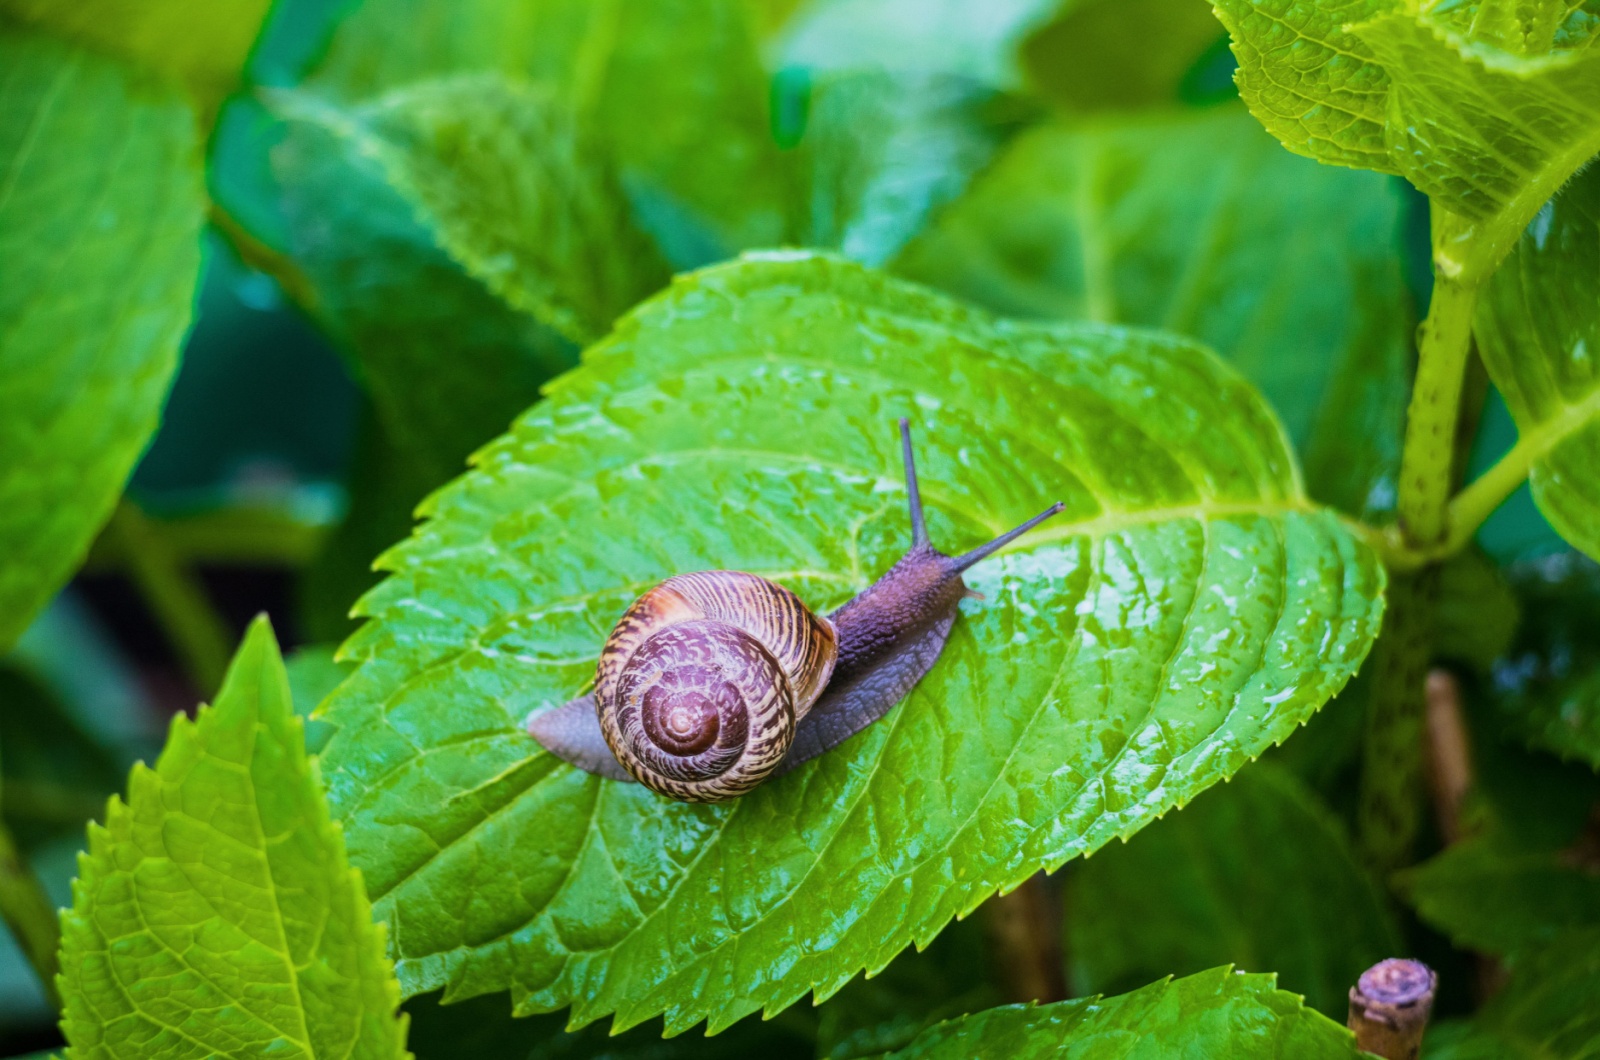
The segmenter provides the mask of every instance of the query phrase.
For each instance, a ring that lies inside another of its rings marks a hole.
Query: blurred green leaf
[[[1398,885],[1422,918],[1461,947],[1512,959],[1555,943],[1575,931],[1600,927],[1600,835],[1585,830],[1576,841],[1558,850],[1517,835],[1515,822],[1509,822],[1451,846],[1428,861],[1401,874]]]
[[[356,100],[444,74],[491,71],[522,75],[571,104],[581,126],[616,157],[623,182],[641,223],[656,239],[674,267],[685,268],[726,257],[740,248],[776,244],[789,226],[785,211],[790,195],[776,147],[769,134],[767,87],[743,0],[667,0],[598,4],[585,0],[506,4],[495,0],[373,0],[360,6],[336,31],[328,54],[307,87]]]
[[[1341,173],[1287,156],[1236,106],[1201,112],[1078,125],[1051,124],[1024,135],[895,262],[898,271],[1014,316],[1088,319],[1162,327],[1196,337],[1220,351],[1265,392],[1301,448],[1312,495],[1354,512],[1384,511],[1393,506],[1405,392],[1409,316],[1397,259],[1399,198],[1383,178]]]
[[[666,282],[667,273],[647,239],[631,224],[623,194],[599,146],[580,133],[567,107],[525,84],[491,74],[420,83],[387,94],[355,110],[329,106],[305,95],[280,97],[280,110],[293,117],[318,124],[346,142],[346,153],[378,161],[388,184],[413,206],[446,252],[504,302],[569,341],[582,344],[604,333],[618,314]]]
[[[104,826],[91,825],[71,911],[63,915],[63,1028],[75,1058],[225,1055],[344,1056],[352,1059],[404,1057],[405,1026],[393,1016],[400,998],[359,878],[348,866],[338,828],[332,825],[291,704],[289,686],[270,626],[262,619],[251,625],[213,707],[203,707],[194,722],[177,717],[156,768],[134,767],[127,803],[113,799]]]
[[[509,989],[520,1012],[572,1006],[577,1025],[614,1012],[619,1029],[664,1012],[670,1032],[707,1018],[715,1030],[758,1008],[775,1013],[812,990],[824,998],[1008,885],[1135,830],[1282,740],[1350,678],[1377,630],[1383,574],[1372,554],[1302,494],[1282,431],[1253,389],[1190,341],[1102,326],[1033,326],[1004,322],[839,259],[783,251],[686,277],[630,315],[466,474],[427,502],[428,523],[381,560],[391,576],[359,605],[372,620],[343,649],[361,666],[328,703],[327,778],[353,852],[394,935],[404,989],[456,998]],[[779,579],[820,609],[840,605],[906,548],[893,416],[913,413],[935,537],[950,548],[991,534],[1060,496],[1066,515],[972,577],[991,602],[960,623],[940,665],[889,723],[733,803],[691,806],[578,772],[540,749],[522,729],[528,711],[565,700],[589,680],[607,629],[632,597],[670,572],[731,566]]]
[[[1600,149],[1600,49],[1593,48],[1600,19],[1565,0],[1529,0],[1516,9],[1531,20],[1512,40],[1500,15],[1511,7],[1502,3],[1421,5],[1408,0],[1216,0],[1216,10],[1233,38],[1241,95],[1261,122],[1291,150],[1323,161],[1403,175],[1458,221],[1435,260],[1443,275],[1486,277],[1544,202]]]
[[[1593,1003],[1600,994],[1600,928],[1569,933],[1565,938],[1519,964],[1508,987],[1491,999],[1471,1022],[1430,1031],[1423,1047],[1425,1060],[1589,1060],[1600,1055],[1600,1007]]]
[[[58,33],[98,51],[119,56],[185,84],[205,113],[212,114],[220,101],[236,84],[272,0],[0,0],[0,14]]]
[[[1068,953],[1073,993],[1114,992],[1165,974],[1183,974],[1224,963],[1276,972],[1280,982],[1323,1013],[1343,1017],[1349,987],[1368,966],[1401,950],[1399,937],[1379,889],[1355,861],[1342,826],[1303,783],[1272,763],[1257,763],[1133,838],[1126,846],[1110,846],[1073,869],[1068,878]]]
[[[1600,770],[1600,646],[1594,635],[1600,627],[1600,567],[1576,553],[1565,553],[1517,565],[1513,570],[1513,583],[1526,615],[1512,651],[1495,666],[1493,694],[1505,724],[1531,744]]]
[[[204,205],[192,113],[175,93],[134,76],[123,65],[31,33],[0,28],[0,159],[5,159],[4,196],[0,200],[0,257],[8,276],[0,291],[0,489],[0,650],[9,646],[76,568],[116,501],[136,460],[153,435],[190,316],[200,265],[199,241]]]
[[[1479,549],[1470,548],[1441,563],[1433,624],[1432,649],[1435,658],[1464,663],[1481,672],[1486,672],[1511,649],[1521,616],[1521,610],[1517,596],[1502,570]]]
[[[1483,361],[1517,423],[1519,438],[1508,460],[1520,470],[1531,466],[1532,494],[1541,511],[1564,538],[1593,557],[1600,558],[1600,367],[1600,299],[1595,296],[1600,277],[1600,168],[1593,168],[1575,179],[1540,212],[1486,288],[1474,326]]]
[[[1297,996],[1275,988],[1272,975],[1235,973],[1224,967],[1175,980],[1166,979],[1119,997],[1082,999],[1041,1006],[1007,1006],[939,1025],[884,1060],[966,1060],[973,1057],[1005,1057],[1009,1060],[1033,1060],[1069,1056],[1076,1060],[1144,1060],[1180,1056],[1227,1057],[1240,1060],[1292,1057],[1301,1060],[1360,1057],[1352,1036],[1344,1027],[1304,1007]]]
[[[1022,45],[1021,60],[1030,85],[1054,104],[1076,114],[1102,110],[1123,110],[1177,103],[1187,76],[1204,54],[1226,34],[1207,4],[1194,0],[1067,0],[1054,19],[1034,32]]]
[[[354,668],[336,660],[336,648],[331,645],[300,647],[290,654],[285,663],[293,709],[304,725],[307,753],[320,754],[334,728],[324,721],[312,719],[312,715],[318,706]]]
[[[89,819],[103,813],[106,797],[120,788],[120,771],[113,755],[87,734],[64,709],[55,695],[38,679],[17,666],[0,666],[0,811],[19,844],[26,849],[66,829],[77,830]]]
[[[825,1060],[852,1060],[903,1047],[931,1025],[993,1006],[1001,1002],[996,964],[988,951],[980,915],[950,924],[923,952],[902,954],[876,976],[852,980],[819,1008],[816,1056]]]

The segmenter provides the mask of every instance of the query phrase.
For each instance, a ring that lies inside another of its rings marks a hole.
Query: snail
[[[603,646],[593,693],[530,715],[526,730],[548,751],[588,772],[617,780],[637,780],[661,795],[690,803],[729,800],[833,747],[888,713],[933,666],[947,639],[962,599],[972,595],[961,573],[1063,509],[1059,502],[1010,531],[959,557],[944,555],[930,544],[924,521],[907,419],[899,421],[912,530],[911,548],[873,585],[826,617],[815,614],[789,590],[752,574],[724,570],[673,576],[644,593],[621,618]]]

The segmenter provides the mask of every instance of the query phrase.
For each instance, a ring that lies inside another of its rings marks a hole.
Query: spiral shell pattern
[[[608,638],[598,668],[595,696],[602,734],[618,760],[637,780],[663,795],[684,801],[709,802],[735,797],[761,783],[786,757],[798,724],[826,686],[838,654],[834,629],[786,589],[751,574],[716,571],[676,576],[653,588],[632,605]]]

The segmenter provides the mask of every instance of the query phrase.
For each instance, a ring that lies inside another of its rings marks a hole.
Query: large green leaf
[[[1218,349],[1266,393],[1305,455],[1312,495],[1354,511],[1388,508],[1394,501],[1404,397],[1409,319],[1397,259],[1400,198],[1383,178],[1343,173],[1288,156],[1236,105],[1202,112],[1115,122],[1046,125],[1020,138],[896,263],[897,270],[1011,315],[1112,321],[1162,327],[1194,336]]]
[[[1600,349],[1600,207],[1600,168],[1593,168],[1572,181],[1538,216],[1521,236],[1513,252],[1487,285],[1474,326],[1483,360],[1518,425],[1519,438],[1511,459],[1521,467],[1531,467],[1532,496],[1553,527],[1569,542],[1600,559],[1600,370],[1595,361]]]
[[[1373,554],[1303,496],[1282,431],[1256,393],[1204,350],[1182,339],[1101,326],[1051,327],[1006,323],[844,261],[786,251],[689,276],[633,313],[507,435],[478,455],[478,469],[431,498],[426,525],[380,561],[393,574],[360,605],[372,619],[343,649],[361,665],[324,708],[339,730],[325,751],[331,795],[393,938],[404,989],[464,996],[509,988],[521,1012],[572,1006],[578,1025],[615,1012],[619,1028],[665,1012],[671,1032],[706,1018],[715,1030],[758,1008],[776,1012],[813,988],[821,998],[1028,875],[1134,831],[1286,737],[1350,677],[1377,631],[1383,575]],[[528,711],[566,699],[589,681],[605,633],[632,597],[673,571],[734,567],[782,580],[818,609],[838,605],[890,565],[907,544],[893,417],[913,415],[936,539],[955,549],[1062,498],[1067,512],[972,579],[993,603],[969,610],[935,670],[888,722],[742,800],[695,807],[581,773],[542,751],[521,728]]]
[[[1148,828],[1125,846],[1111,846],[1077,867],[1069,877],[1067,947],[1074,993],[1111,992],[1166,974],[1183,974],[1224,963],[1277,972],[1280,981],[1326,1014],[1343,1016],[1349,987],[1366,968],[1400,950],[1398,934],[1378,889],[1356,862],[1340,823],[1298,779],[1266,762],[1256,764],[1176,814]]]
[[[1575,932],[1518,965],[1508,987],[1492,998],[1470,1023],[1440,1028],[1425,1039],[1425,1060],[1593,1060],[1600,1055],[1600,1007],[1593,1002],[1600,993],[1600,928]]]
[[[1528,743],[1600,770],[1600,644],[1595,643],[1594,630],[1600,627],[1600,571],[1592,561],[1575,553],[1564,553],[1517,565],[1513,570],[1513,582],[1526,615],[1512,649],[1495,667],[1492,695],[1504,724]]]
[[[399,995],[358,874],[348,866],[338,827],[330,821],[314,765],[306,756],[281,657],[267,622],[259,618],[242,643],[216,701],[193,721],[178,717],[155,768],[134,767],[127,802],[112,798],[104,826],[91,824],[70,911],[63,915],[62,969],[63,1025],[72,1058],[250,1056],[404,1058],[404,1022],[395,1018]]]
[[[213,108],[239,80],[245,61],[270,6],[269,0],[35,0],[0,0],[0,13],[64,35],[93,48],[115,54],[182,81],[206,109]]]
[[[1442,246],[1435,262],[1444,274],[1486,276],[1544,202],[1600,149],[1600,49],[1594,49],[1600,18],[1565,0],[1531,0],[1515,7],[1526,18],[1513,33],[1504,18],[1513,6],[1495,1],[1430,5],[1410,0],[1215,0],[1217,14],[1228,27],[1240,65],[1237,81],[1250,110],[1291,150],[1323,161],[1401,174],[1457,219],[1452,234],[1463,241]]]
[[[506,3],[495,0],[372,0],[341,24],[310,86],[349,99],[366,99],[383,91],[445,74],[490,71],[524,75],[572,103],[585,130],[605,144],[619,161],[624,182],[644,222],[677,268],[723,258],[737,249],[778,243],[786,229],[789,188],[769,132],[766,83],[742,0],[655,0],[598,4],[588,0]]]
[[[972,1057],[1005,1057],[1011,1060],[1043,1060],[1067,1055],[1077,1060],[1145,1060],[1181,1056],[1228,1057],[1237,1060],[1314,1060],[1363,1057],[1346,1028],[1302,1006],[1299,997],[1275,988],[1273,975],[1235,973],[1225,967],[1174,980],[1167,979],[1118,997],[1083,999],[1042,1006],[1015,1006],[993,1009],[931,1028],[906,1048],[889,1055],[894,1060],[965,1060]]]
[[[1600,866],[1590,850],[1594,839],[1583,835],[1576,844],[1557,850],[1515,835],[1515,826],[1503,825],[1451,847],[1401,876],[1400,885],[1422,918],[1464,948],[1511,958],[1550,946],[1575,930],[1600,927]]]
[[[156,427],[190,315],[199,271],[203,197],[192,113],[174,92],[139,80],[119,64],[26,32],[0,29],[0,255],[7,275],[0,289],[0,499],[0,650],[9,646],[82,559]]]

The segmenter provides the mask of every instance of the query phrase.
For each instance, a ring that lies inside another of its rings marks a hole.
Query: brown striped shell
[[[814,614],[789,590],[754,575],[729,570],[677,575],[649,590],[629,608],[607,639],[598,666],[595,699],[602,735],[616,758],[632,776],[658,793],[683,801],[710,802],[736,797],[760,783],[786,758],[797,726],[828,684],[838,655],[835,631],[828,619]]]

